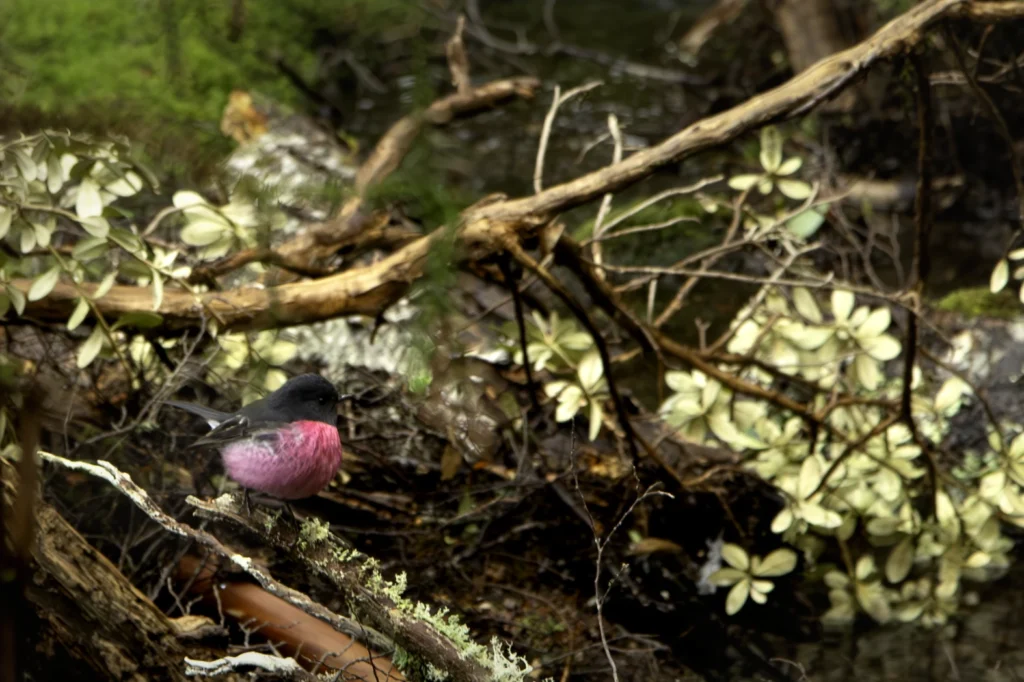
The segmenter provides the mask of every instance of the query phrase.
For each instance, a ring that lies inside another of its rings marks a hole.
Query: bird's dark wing
[[[211,446],[222,446],[235,441],[251,439],[270,442],[276,442],[279,436],[280,429],[287,426],[288,422],[259,420],[251,419],[245,415],[239,414],[233,416],[217,425],[208,434],[194,442],[192,447]]]
[[[165,400],[165,404],[178,408],[199,416],[205,420],[213,427],[217,426],[230,418],[231,414],[193,403],[184,402],[172,400]]]

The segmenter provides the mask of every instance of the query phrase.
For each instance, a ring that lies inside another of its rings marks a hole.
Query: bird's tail
[[[232,415],[227,413],[197,404],[172,400],[167,400],[163,403],[180,409],[199,416],[208,422],[212,429]]]

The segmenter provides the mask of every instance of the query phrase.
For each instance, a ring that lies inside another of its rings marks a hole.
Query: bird
[[[272,393],[245,406],[231,414],[193,403],[169,400],[164,403],[202,417],[213,429],[195,442],[192,447],[212,446],[219,449],[227,475],[242,486],[248,507],[248,491],[253,490],[284,500],[296,500],[314,496],[329,485],[341,464],[342,450],[337,424],[337,406],[343,398],[331,382],[316,373],[294,376]]]

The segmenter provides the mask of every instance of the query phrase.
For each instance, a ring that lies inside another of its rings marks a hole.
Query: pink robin
[[[329,381],[316,374],[305,374],[291,378],[276,391],[232,413],[226,413],[196,404],[169,400],[165,403],[205,418],[213,429],[193,446],[210,445],[219,448],[227,475],[246,489],[261,492],[285,500],[295,500],[315,495],[326,487],[336,474],[342,460],[342,448],[336,423],[338,402],[343,398]]]

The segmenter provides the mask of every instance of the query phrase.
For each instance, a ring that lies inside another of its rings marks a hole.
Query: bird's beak
[[[348,394],[345,394],[339,395],[338,401],[341,402],[347,400],[351,400],[355,398],[356,398],[356,394],[350,394],[352,393]]]

